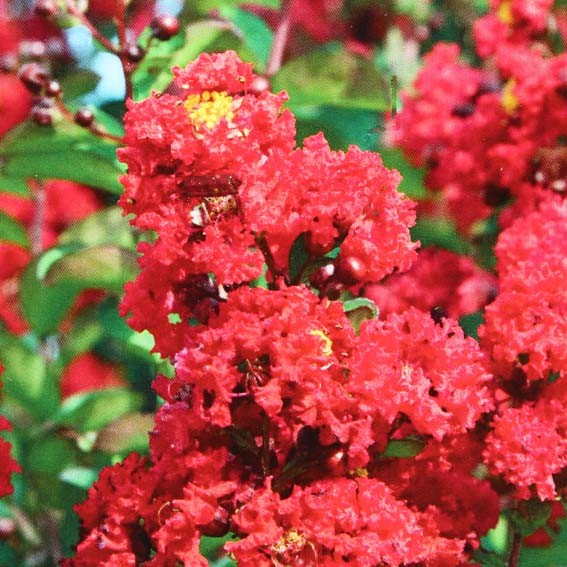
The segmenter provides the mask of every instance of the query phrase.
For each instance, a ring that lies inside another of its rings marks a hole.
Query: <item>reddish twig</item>
[[[293,0],[284,0],[282,3],[280,20],[276,29],[266,69],[266,75],[270,77],[276,74],[279,70],[281,68],[286,45],[288,40],[291,25],[292,3]]]
[[[522,541],[522,536],[518,532],[514,531],[513,536],[511,549],[508,558],[507,567],[518,567],[519,565],[520,553]]]

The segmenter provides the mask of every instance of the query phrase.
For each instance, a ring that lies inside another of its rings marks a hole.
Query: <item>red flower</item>
[[[456,254],[447,250],[434,248],[424,248],[419,251],[417,260],[410,270],[404,273],[391,275],[381,284],[366,286],[363,293],[377,304],[381,318],[392,312],[401,313],[411,305],[425,312],[437,308],[442,310],[443,315],[456,319],[463,315],[480,311],[493,297],[498,289],[496,277],[478,267],[470,257]]]
[[[349,479],[340,478],[332,480],[316,482],[305,488],[296,487],[289,498],[282,499],[268,487],[257,491],[253,499],[245,504],[233,517],[238,533],[242,540],[224,545],[242,567],[299,564],[311,567],[345,565],[368,566],[380,563],[395,566],[423,561],[428,564],[457,566],[465,563],[462,541],[442,538],[420,513],[413,512],[394,497],[386,485],[378,480],[366,478]]]
[[[479,331],[484,344],[491,352],[496,372],[507,378],[512,378],[515,369],[519,369],[531,380],[545,380],[550,372],[565,372],[567,368],[567,353],[565,349],[567,338],[567,322],[565,318],[567,298],[563,283],[567,275],[567,265],[563,249],[558,244],[567,239],[567,202],[559,198],[545,200],[536,210],[519,219],[501,234],[496,247],[501,291],[497,298],[486,310],[486,324]]]
[[[62,397],[65,398],[80,392],[84,392],[106,388],[125,386],[126,382],[119,370],[115,365],[101,360],[95,355],[91,353],[85,353],[75,358],[66,368],[61,378],[60,387]]]
[[[16,461],[11,457],[11,444],[3,439],[0,438],[0,461],[2,465],[0,468],[0,498],[10,494],[14,491],[11,482],[11,477],[12,473],[17,473],[22,472],[20,467]],[[10,430],[11,426],[8,420],[4,417],[0,415],[0,431],[6,430]],[[0,363],[0,374],[2,373],[3,369],[2,365]]]
[[[400,413],[407,416],[418,432],[431,435],[438,440],[450,433],[454,434],[474,427],[481,414],[492,409],[492,400],[486,384],[491,378],[485,369],[483,357],[476,342],[471,338],[465,338],[462,330],[455,321],[446,319],[438,326],[429,315],[412,308],[400,315],[392,314],[384,321],[373,320],[364,323],[361,328],[358,349],[353,353],[348,388],[366,414],[380,414],[390,425]]]

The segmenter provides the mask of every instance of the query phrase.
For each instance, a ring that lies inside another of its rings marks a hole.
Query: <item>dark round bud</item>
[[[322,256],[328,252],[332,249],[334,243],[332,242],[328,245],[323,245],[318,243],[313,240],[312,234],[313,233],[309,232],[305,234],[304,240],[304,244],[307,251],[313,256]]]
[[[270,87],[270,82],[266,77],[260,76],[256,76],[252,81],[248,89],[248,93],[258,96],[264,92],[269,91]]]
[[[129,62],[136,63],[140,61],[144,58],[145,52],[143,48],[136,43],[132,43],[125,46],[123,52],[128,60]]]
[[[0,517],[0,539],[6,539],[13,535],[16,531],[16,525],[13,519],[6,517]]]
[[[492,183],[488,183],[485,188],[484,195],[484,203],[491,207],[496,207],[504,205],[510,198],[510,192],[508,188],[502,187]]]
[[[442,323],[443,319],[447,318],[448,314],[445,308],[441,306],[435,306],[430,310],[430,314],[435,323],[439,325]]]
[[[169,15],[160,15],[153,19],[151,23],[151,29],[154,37],[162,41],[168,40],[178,33],[180,28],[178,19],[176,17]]]
[[[49,75],[46,69],[42,66],[36,63],[29,63],[22,66],[19,73],[19,77],[28,90],[34,94],[39,94],[49,79]]]
[[[52,115],[51,108],[38,104],[32,107],[31,114],[31,119],[37,124],[41,126],[51,126],[52,122]]]
[[[229,516],[228,511],[223,508],[219,508],[215,513],[214,520],[205,525],[201,525],[197,526],[202,535],[209,537],[221,537],[227,534],[229,530]]]
[[[81,108],[75,113],[74,118],[75,123],[81,126],[86,128],[91,126],[94,121],[94,114],[90,109],[86,108]]]
[[[57,3],[53,0],[36,0],[34,8],[34,13],[39,16],[47,18],[54,16],[57,12]]]
[[[471,103],[461,103],[463,104],[458,104],[453,107],[451,114],[456,117],[463,118],[469,117],[473,114],[475,110],[475,106]]]
[[[311,285],[317,289],[321,289],[330,279],[334,275],[335,267],[333,263],[329,263],[319,268],[313,272],[310,276],[309,280]]]
[[[11,73],[17,71],[18,67],[18,59],[16,55],[12,53],[7,53],[0,56],[0,72],[5,73]]]
[[[335,269],[336,277],[339,281],[348,286],[354,285],[362,281],[366,274],[366,267],[360,259],[354,256],[339,256],[335,264]]]
[[[339,299],[343,290],[343,284],[339,282],[333,280],[329,280],[327,284],[323,285],[321,289],[320,288],[320,293],[321,297],[327,297],[329,300],[334,301]]]
[[[46,96],[51,97],[56,97],[60,95],[62,91],[61,86],[59,82],[55,80],[49,80],[45,87],[45,92]]]

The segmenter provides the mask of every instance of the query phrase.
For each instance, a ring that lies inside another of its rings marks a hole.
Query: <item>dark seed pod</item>
[[[38,104],[33,107],[31,111],[31,119],[37,124],[41,126],[52,126],[52,113],[49,107],[42,106]]]
[[[45,88],[45,92],[46,96],[51,97],[56,97],[60,95],[62,91],[61,86],[59,82],[54,80],[50,80],[46,85]]]
[[[81,108],[75,113],[74,118],[75,123],[81,126],[86,128],[91,126],[94,120],[94,115],[92,111],[86,108]]]
[[[362,281],[366,274],[366,267],[360,259],[354,256],[347,256],[345,257],[339,256],[335,264],[335,269],[336,277],[339,281],[348,286],[353,285]]]
[[[151,23],[151,29],[154,37],[160,40],[164,41],[168,40],[178,33],[180,28],[178,19],[176,17],[169,15],[159,15]]]
[[[57,3],[53,0],[36,0],[34,8],[34,13],[41,17],[48,18],[54,16],[57,12]]]
[[[29,91],[34,94],[39,94],[46,84],[49,79],[49,74],[45,68],[37,63],[29,63],[22,66],[19,73],[19,78]]]
[[[138,63],[143,59],[145,55],[145,51],[142,47],[135,43],[125,45],[123,52],[130,63]]]

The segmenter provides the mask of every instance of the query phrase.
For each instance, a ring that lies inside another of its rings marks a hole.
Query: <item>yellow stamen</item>
[[[514,79],[510,79],[506,84],[503,89],[501,102],[504,109],[508,114],[513,114],[519,106],[519,101],[514,93],[514,89],[516,85],[516,81]]]
[[[193,94],[188,96],[184,104],[190,120],[197,130],[203,126],[209,129],[213,128],[224,118],[230,122],[234,117],[234,113],[232,109],[233,98],[225,92],[205,91],[200,94]]]
[[[511,0],[504,0],[500,5],[497,11],[497,16],[503,23],[507,25],[511,25],[514,23],[514,19],[511,7]]]
[[[369,475],[368,470],[365,468],[358,467],[360,468],[353,469],[347,472],[350,477],[362,477],[367,478]]]
[[[321,338],[324,343],[322,350],[323,355],[328,356],[332,355],[332,344],[333,346],[332,340],[328,337],[324,331],[318,329],[310,330],[310,334]]]

